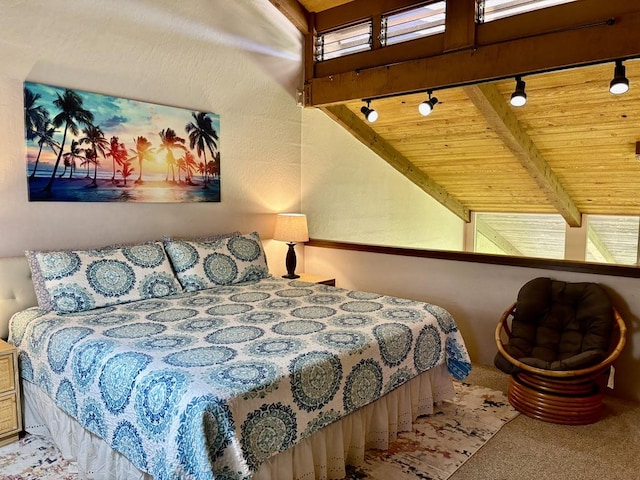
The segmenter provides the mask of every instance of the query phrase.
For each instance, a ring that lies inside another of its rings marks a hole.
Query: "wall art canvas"
[[[24,82],[24,102],[27,181],[30,201],[81,202],[143,202],[155,203],[220,202],[220,117],[216,114],[155,104],[37,83]]]

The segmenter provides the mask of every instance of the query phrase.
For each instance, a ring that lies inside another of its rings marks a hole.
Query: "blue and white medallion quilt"
[[[70,314],[59,314],[32,308],[16,314],[11,321],[9,341],[19,348],[22,377],[43,389],[62,409],[155,479],[247,479],[269,457],[285,450],[325,426],[370,403],[415,376],[445,362],[453,378],[463,379],[471,368],[464,342],[451,315],[441,307],[421,302],[270,277],[258,281],[145,300]]]

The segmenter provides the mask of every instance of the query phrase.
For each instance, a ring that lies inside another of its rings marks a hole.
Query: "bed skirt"
[[[343,479],[346,475],[345,466],[362,464],[366,448],[387,449],[390,442],[396,439],[398,432],[411,430],[414,422],[418,416],[431,414],[435,403],[454,398],[455,393],[451,377],[445,365],[440,365],[416,377],[372,403],[352,413],[303,440],[290,449],[269,459],[252,478],[256,480],[280,480],[284,479],[307,480]],[[53,440],[65,458],[75,463],[78,470],[78,478],[101,480],[120,478],[131,480],[151,480],[151,476],[139,470],[122,455],[111,449],[106,442],[86,430],[71,417],[56,406],[54,402],[38,387],[23,379],[25,430],[31,434],[47,436]]]

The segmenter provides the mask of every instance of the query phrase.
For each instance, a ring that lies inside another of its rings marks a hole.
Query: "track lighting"
[[[437,97],[432,97],[432,91],[429,89],[428,94],[429,98],[418,106],[419,113],[424,116],[429,115],[433,110],[438,101]]]
[[[614,76],[610,83],[610,92],[617,95],[622,94],[628,91],[629,87],[629,81],[626,77],[626,69],[621,60],[617,60],[615,65],[614,72]]]
[[[365,116],[366,120],[370,123],[374,123],[378,118],[378,112],[374,109],[370,108],[370,100],[367,100],[367,106],[363,106],[361,109],[362,114]]]
[[[527,101],[527,96],[525,90],[525,83],[520,76],[516,76],[516,87],[512,95],[511,94],[510,102],[512,106],[519,107],[525,105]]]

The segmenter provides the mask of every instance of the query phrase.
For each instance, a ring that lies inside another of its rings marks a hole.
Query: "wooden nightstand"
[[[327,276],[316,275],[303,273],[304,274],[300,274],[300,278],[296,280],[307,282],[326,285],[331,286],[336,286],[336,282],[335,278],[331,278]]]
[[[0,446],[5,445],[17,440],[22,429],[22,416],[20,394],[20,387],[18,375],[18,363],[17,359],[18,355],[16,348],[0,339]]]

